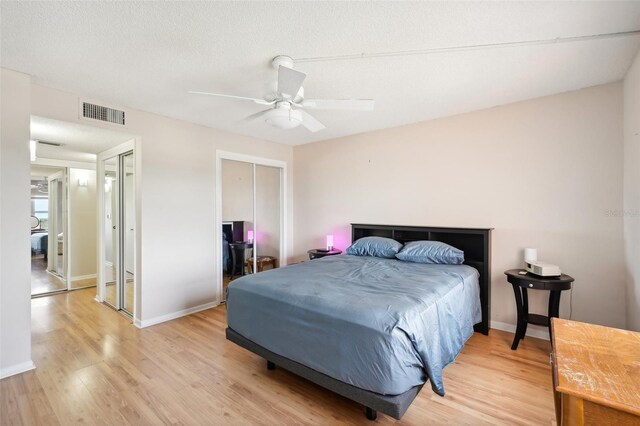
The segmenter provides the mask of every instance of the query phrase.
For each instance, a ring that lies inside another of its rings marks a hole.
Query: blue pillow
[[[402,247],[402,244],[390,238],[378,237],[365,237],[357,240],[349,247],[347,248],[346,252],[348,255],[363,256],[371,256],[383,258],[394,258]]]
[[[396,256],[400,260],[410,262],[432,264],[453,264],[455,265],[464,263],[464,252],[456,248],[442,242],[436,241],[414,241],[406,244]]]

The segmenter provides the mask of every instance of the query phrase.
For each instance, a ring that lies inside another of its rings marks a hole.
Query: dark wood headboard
[[[465,259],[464,263],[475,268],[479,271],[480,298],[482,311],[482,321],[474,326],[474,330],[485,334],[489,333],[491,282],[491,228],[461,228],[383,225],[357,224],[352,224],[352,242],[367,236],[375,236],[391,238],[403,244],[413,241],[428,240],[443,242],[464,251]]]

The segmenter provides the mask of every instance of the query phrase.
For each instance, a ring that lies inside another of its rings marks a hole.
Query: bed
[[[48,249],[48,234],[46,229],[41,232],[35,232],[31,234],[31,254],[33,255],[44,254],[45,261],[47,259]]]
[[[429,381],[434,392],[444,396],[442,369],[453,360],[474,330],[488,334],[489,303],[490,229],[438,228],[353,224],[352,241],[367,236],[385,236],[404,243],[419,240],[435,240],[444,242],[465,251],[465,265],[427,265],[363,256],[333,256],[237,279],[229,286],[227,298],[228,339],[267,359],[268,369],[277,365],[364,405],[368,418],[375,419],[377,410],[400,419],[424,384]]]

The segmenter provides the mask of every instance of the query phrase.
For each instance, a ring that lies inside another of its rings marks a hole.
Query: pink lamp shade
[[[334,246],[334,236],[330,234],[326,236],[326,249],[328,250],[332,250]]]
[[[249,242],[249,243],[253,243],[254,235],[254,234],[253,230],[248,230],[247,234],[247,238]]]

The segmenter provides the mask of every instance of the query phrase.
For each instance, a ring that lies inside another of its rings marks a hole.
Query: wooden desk
[[[589,425],[614,425],[619,426],[640,425],[640,333],[555,318],[551,319],[552,338],[552,353],[554,396],[558,426]]]

